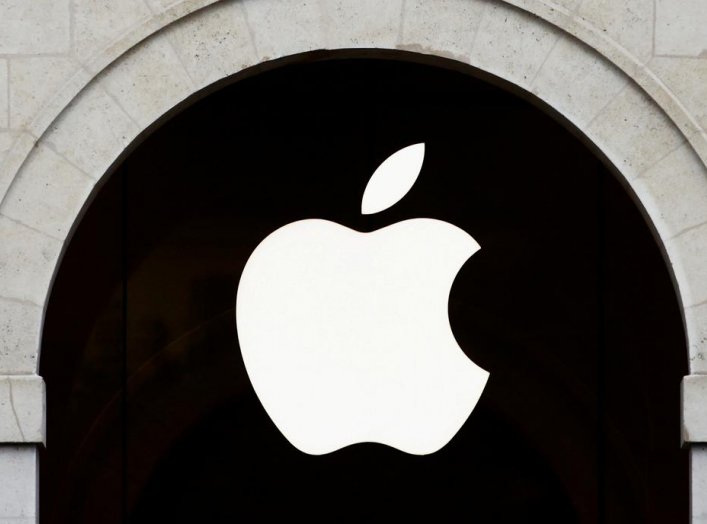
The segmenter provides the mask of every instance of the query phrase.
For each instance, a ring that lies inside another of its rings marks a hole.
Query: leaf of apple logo
[[[370,178],[362,199],[362,214],[373,214],[385,210],[396,203],[411,189],[420,173],[424,158],[425,147],[424,143],[419,143],[404,148],[392,155],[381,164]]]
[[[286,224],[265,238],[256,248],[245,265],[239,284],[236,305],[238,336],[245,367],[257,395],[276,426],[295,447],[308,454],[325,454],[354,443],[377,442],[417,455],[433,453],[448,443],[470,415],[487,383],[488,373],[466,357],[454,339],[448,319],[448,296],[457,271],[480,248],[471,236],[457,227],[443,221],[421,218],[407,220],[364,234],[327,220],[311,219]],[[398,151],[377,168],[363,194],[362,213],[376,213],[398,202],[413,185],[421,169],[424,156],[424,144],[415,144]]]

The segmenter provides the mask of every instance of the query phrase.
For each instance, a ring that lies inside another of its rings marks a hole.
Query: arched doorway
[[[498,522],[537,515],[547,521],[687,521],[687,457],[679,448],[679,383],[687,368],[675,346],[685,346],[679,310],[668,272],[649,230],[625,189],[579,138],[527,101],[443,60],[421,63],[408,53],[315,54],[225,86],[172,118],[134,149],[95,197],[66,254],[47,310],[41,373],[48,385],[48,438],[52,446],[43,459],[42,511],[47,521],[118,522],[125,513],[138,523],[160,516],[174,521],[267,514],[356,520],[412,514],[440,518],[467,513],[481,521]],[[291,447],[264,414],[246,378],[238,352],[233,309],[239,273],[257,243],[279,226],[301,218],[320,217],[366,231],[419,215],[450,221],[473,235],[483,247],[459,272],[449,302],[450,321],[459,345],[492,375],[478,408],[452,442],[435,455],[414,457],[374,444],[358,445],[324,457],[306,457]],[[361,194],[375,166],[398,148],[421,140],[427,144],[426,166],[414,190],[391,210],[373,218],[359,215]]]

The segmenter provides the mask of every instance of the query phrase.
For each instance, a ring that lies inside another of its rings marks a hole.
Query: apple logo
[[[418,456],[435,452],[447,444],[468,418],[484,389],[489,374],[466,357],[453,336],[448,316],[448,300],[453,281],[462,265],[480,248],[474,239],[460,228],[439,220],[416,217],[365,234],[323,219],[300,220],[283,226],[266,237],[251,254],[242,273],[237,291],[236,317],[239,342],[245,367],[258,397],[271,419],[291,444],[307,454],[322,455],[355,443],[378,442]],[[397,151],[378,167],[363,193],[362,214],[380,212],[399,201],[411,188],[422,169],[425,147],[422,142]]]

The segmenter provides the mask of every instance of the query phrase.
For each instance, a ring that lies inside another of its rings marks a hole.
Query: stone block
[[[29,133],[24,131],[11,130],[7,131],[0,131],[0,202],[2,201],[14,178],[25,159],[36,143],[36,139]]]
[[[696,445],[691,446],[690,452],[691,458],[690,464],[691,474],[691,524],[703,524],[707,523],[707,492],[707,445],[703,444]]]
[[[525,89],[529,89],[537,73],[560,37],[560,30],[544,22],[528,13],[501,3],[491,3],[487,8],[479,26],[471,53],[471,64],[511,82]]]
[[[402,14],[403,4],[402,0],[388,0],[384,2],[377,0],[335,0],[322,3],[323,17],[327,47],[332,49],[343,48],[394,48],[398,42],[402,20]]]
[[[41,327],[43,322],[42,307],[29,302],[8,299],[0,297],[0,375],[31,374],[38,373],[38,359]]]
[[[585,129],[587,136],[598,145],[627,179],[631,180],[645,171],[684,142],[685,138],[660,108],[641,90],[631,85],[613,97]]]
[[[9,89],[8,66],[8,62],[4,59],[0,59],[0,128],[5,128],[9,126]]]
[[[5,445],[0,447],[0,471],[2,478],[0,485],[0,521],[4,524],[8,523],[17,524],[35,524],[37,517],[38,482],[38,455],[36,446],[29,446]]]
[[[45,390],[44,383],[41,377],[34,375],[13,375],[9,376],[0,376],[0,426],[0,443],[43,443],[45,439]]]
[[[45,145],[38,145],[32,152],[13,182],[0,208],[0,212],[5,216],[20,222],[62,241],[67,235],[78,214],[95,184],[95,180],[78,169],[72,164]]]
[[[18,132],[10,130],[0,131],[0,166],[2,166],[7,154],[8,154],[19,134]],[[4,175],[0,174],[0,179],[2,179]]]
[[[403,16],[402,34],[399,46],[404,49],[431,54],[437,54],[461,60],[466,62],[471,52],[485,10],[490,3],[485,0],[442,0],[438,2],[430,2],[426,0],[408,0],[405,4],[405,10]]]
[[[648,65],[649,69],[667,86],[674,99],[672,103],[682,105],[689,116],[693,118],[703,129],[707,129],[707,57],[698,58],[655,57]],[[688,129],[693,127],[689,122],[682,126]]]
[[[707,375],[689,375],[682,378],[682,441],[690,443],[707,443]]]
[[[44,142],[92,178],[98,180],[103,176],[111,165],[139,133],[140,128],[122,108],[95,82],[88,86],[75,98],[71,104],[52,124],[43,137]]]
[[[64,86],[70,83],[74,75],[80,70],[80,66],[71,58],[51,56],[45,57],[12,57],[9,62],[10,67],[9,82],[10,126],[15,129],[29,128],[42,110],[51,103],[54,98],[63,93]],[[40,127],[34,129],[35,133],[39,134],[44,130]]]
[[[707,169],[690,144],[683,141],[680,146],[659,160],[630,183],[643,202],[650,200],[656,210],[656,218],[661,221],[656,224],[662,238],[672,238],[687,229],[707,222]],[[650,154],[644,152],[640,141],[637,145],[640,153],[650,158]],[[645,147],[650,147],[646,142]]]
[[[0,54],[25,54],[58,53],[68,52],[70,47],[70,0],[1,0],[0,9]]]
[[[702,0],[655,0],[655,55],[707,56],[707,16],[707,4]]]
[[[653,8],[654,0],[623,0],[619,2],[612,0],[583,0],[576,12],[577,15],[603,33],[630,53],[634,59],[644,63],[652,57],[653,49]]]
[[[593,50],[570,37],[562,37],[547,58],[532,85],[532,92],[545,101],[582,130],[627,85],[628,80],[623,73]]]
[[[209,7],[193,15],[186,17],[167,28],[166,34],[197,87],[203,87],[255,64],[257,59],[244,11],[240,3],[228,0]]]
[[[677,278],[684,307],[689,307],[707,302],[707,250],[707,223],[686,230],[677,236],[664,241],[665,248],[672,263]]]
[[[0,275],[0,296],[8,298],[31,302],[40,306],[44,304],[62,243],[58,240],[6,217],[0,215]]]
[[[314,2],[303,0],[244,0],[242,4],[244,8],[259,61],[264,61],[321,48],[326,36],[322,10],[319,2]]]
[[[145,0],[150,9],[157,13],[164,11],[174,6],[185,2],[185,0]]]
[[[102,77],[100,84],[141,127],[141,131],[194,92],[192,82],[171,45],[164,34],[157,34],[110,66]]]
[[[82,0],[74,3],[73,19],[74,29],[74,51],[79,60],[84,60],[98,53],[121,36],[137,25],[146,21],[153,15],[142,0],[124,0],[109,2],[102,0]]]
[[[689,371],[693,374],[707,374],[707,303],[696,305],[685,309],[684,314],[688,340],[689,344]]]

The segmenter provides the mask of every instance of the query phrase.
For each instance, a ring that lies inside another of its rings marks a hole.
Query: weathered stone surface
[[[0,275],[0,296],[31,302],[40,306],[44,304],[55,265],[57,261],[61,246],[61,242],[29,227],[0,215]]]
[[[677,58],[657,57],[650,61],[649,66],[652,72],[670,87],[671,92],[703,129],[707,129],[707,57],[701,58]]]
[[[43,443],[45,438],[45,425],[44,412],[45,392],[44,383],[41,377],[34,375],[13,375],[9,376],[0,376],[0,421],[0,443]]]
[[[652,101],[646,94],[636,89],[624,89],[608,103],[585,129],[586,135],[597,144],[626,178],[633,179],[650,167],[685,141],[684,137],[661,110]]]
[[[10,63],[10,88],[9,92],[10,104],[10,126],[17,129],[29,127],[40,111],[44,109],[71,79],[80,67],[73,59],[65,57],[43,57],[27,57],[11,58]]]
[[[683,304],[687,307],[707,302],[707,251],[707,223],[686,230],[674,238],[665,240],[665,247],[672,261],[683,299]]]
[[[4,197],[20,167],[36,143],[36,139],[28,131],[7,130],[9,131],[0,131],[0,203]]]
[[[471,61],[473,65],[527,89],[531,86],[535,77],[560,37],[561,32],[555,27],[545,23],[525,12],[500,3],[492,3],[487,6],[478,29],[471,52]]]
[[[702,444],[698,445],[692,445],[690,450],[691,458],[691,503],[692,507],[691,518],[692,524],[702,524],[707,523],[707,498],[704,493],[707,493],[707,445]]]
[[[467,61],[473,47],[474,41],[485,10],[490,3],[485,0],[443,0],[439,2],[432,3],[426,0],[410,0],[405,3],[405,10],[403,14],[402,35],[399,44],[401,48],[431,54],[441,54]]]
[[[240,2],[228,0],[206,8],[206,11],[197,15],[187,17],[169,27],[165,33],[197,87],[203,87],[255,64],[257,59],[244,11]]]
[[[606,60],[591,49],[571,38],[563,37],[558,42],[543,64],[532,85],[531,91],[552,106],[582,130],[627,85],[628,78]]]
[[[18,132],[9,130],[4,131],[0,131],[0,166],[2,166],[5,158],[19,134]],[[0,179],[3,177],[0,175]]]
[[[73,14],[74,52],[79,59],[86,59],[98,53],[104,48],[135,26],[146,21],[153,15],[142,0],[124,0],[109,2],[102,0],[82,0],[74,3]]]
[[[402,18],[403,0],[388,0],[384,2],[377,0],[333,0],[322,3],[322,24],[325,29],[327,48],[359,48],[364,47],[394,48],[399,40]]]
[[[632,180],[632,186],[645,205],[649,202],[654,211],[653,216],[663,238],[671,238],[690,228],[707,222],[707,170],[689,143],[681,140],[682,144]],[[637,148],[640,152],[643,148],[640,142]]]
[[[25,374],[33,374],[38,372],[38,363],[40,328],[42,324],[42,307],[26,301],[13,300],[0,297],[0,375]]]
[[[140,128],[120,106],[96,83],[92,83],[77,96],[72,103],[52,124],[43,138],[43,142],[91,177],[97,180],[102,177],[113,162],[139,133]]]
[[[160,34],[145,41],[138,49],[125,55],[124,58],[109,68],[101,78],[100,84],[142,128],[146,127],[192,93],[195,89],[192,82],[171,45],[164,34]]]
[[[3,523],[22,524],[35,524],[38,510],[36,506],[38,481],[38,455],[36,446],[0,445],[0,472],[2,472],[2,482],[0,486],[0,516]]]
[[[24,54],[61,53],[69,50],[70,42],[70,0],[1,0],[0,8],[0,54]]]
[[[693,374],[707,374],[707,303],[702,304],[687,308],[684,312],[689,344],[689,371]],[[707,407],[704,408],[707,412]]]
[[[322,13],[319,3],[303,0],[244,0],[242,4],[244,8],[259,61],[264,61],[297,53],[326,47],[326,29],[322,21]]]
[[[682,437],[684,442],[707,442],[707,409],[704,408],[707,406],[707,375],[690,375],[683,378],[682,385]]]
[[[707,15],[707,8],[703,0],[655,0],[655,55],[703,56],[707,55]]]
[[[179,4],[183,2],[183,0],[146,0],[147,5],[155,12],[160,12]]]
[[[9,126],[9,92],[8,63],[6,59],[0,59],[0,128],[7,127]]]
[[[581,4],[583,0],[552,0],[551,5],[560,7],[568,11],[575,11]]]
[[[654,0],[623,0],[619,2],[611,0],[583,0],[576,11],[577,15],[590,24],[598,28],[627,51],[639,61],[645,62],[652,56],[653,44],[653,8]]]
[[[39,145],[34,150],[14,180],[0,208],[0,212],[5,216],[20,222],[58,239],[65,239],[75,219],[96,182],[46,145]]]

